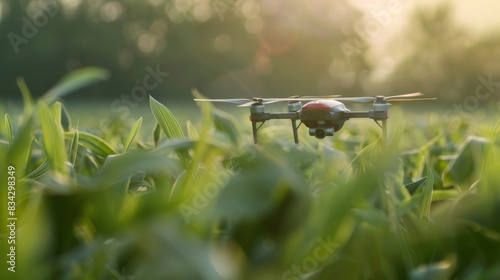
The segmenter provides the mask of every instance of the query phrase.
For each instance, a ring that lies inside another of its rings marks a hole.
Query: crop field
[[[15,270],[18,279],[333,279],[500,279],[500,167],[499,152],[500,114],[480,109],[463,115],[443,116],[447,105],[409,113],[402,107],[392,106],[388,141],[382,141],[380,129],[372,121],[352,120],[335,136],[321,140],[308,136],[305,128],[299,129],[300,145],[294,144],[288,122],[266,123],[260,131],[260,143],[254,146],[246,111],[227,113],[220,107],[200,103],[193,118],[176,112],[176,105],[149,98],[148,109],[119,121],[113,120],[103,128],[92,111],[78,113],[78,117],[65,105],[63,96],[104,78],[105,73],[98,69],[84,69],[71,73],[40,99],[34,100],[23,80],[17,80],[24,103],[19,113],[6,113],[0,126],[1,218],[1,279],[12,279],[9,270]],[[195,89],[192,98],[203,97]]]

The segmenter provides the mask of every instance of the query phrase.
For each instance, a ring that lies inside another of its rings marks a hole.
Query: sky
[[[350,2],[370,13],[383,10],[387,10],[391,3],[401,7],[401,12],[393,14],[393,20],[386,33],[391,33],[405,22],[414,10],[422,6],[435,6],[441,3],[451,2],[455,18],[459,24],[462,24],[472,31],[481,33],[496,29],[500,30],[500,1],[494,0],[406,0],[351,0]]]
[[[370,57],[375,61],[376,68],[374,74],[374,79],[383,79],[395,66],[397,62],[394,57],[387,56],[387,48],[388,44],[393,43],[395,38],[401,38],[401,30],[406,27],[411,16],[415,10],[421,7],[432,7],[444,3],[451,2],[454,17],[457,24],[468,31],[473,35],[472,40],[485,36],[492,32],[500,32],[500,1],[496,0],[389,0],[350,0],[350,3],[366,11],[366,18],[361,21],[361,25],[374,19],[377,13],[380,15],[387,15],[390,11],[390,17],[377,36],[371,37],[371,53]]]

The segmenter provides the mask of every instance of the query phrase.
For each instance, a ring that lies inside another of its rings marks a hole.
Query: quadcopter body
[[[309,135],[314,136],[319,139],[323,139],[327,136],[332,136],[343,127],[346,121],[353,118],[368,118],[374,120],[383,130],[383,136],[386,137],[386,121],[388,118],[388,108],[390,104],[388,101],[395,102],[433,100],[436,98],[413,98],[424,94],[420,93],[412,93],[410,94],[386,97],[382,96],[372,97],[337,98],[337,96],[315,97],[301,97],[295,96],[288,98],[264,98],[242,99],[194,99],[196,101],[220,102],[237,104],[240,107],[250,107],[250,120],[252,124],[254,143],[258,144],[258,131],[266,121],[273,119],[290,119],[295,143],[299,143],[297,130],[302,123],[309,129]],[[288,108],[287,112],[270,113],[265,111],[265,105],[284,101],[288,101]],[[367,111],[352,111],[348,109],[343,102],[372,103],[374,109]],[[296,121],[301,121],[298,125]],[[303,105],[303,101],[307,102]]]

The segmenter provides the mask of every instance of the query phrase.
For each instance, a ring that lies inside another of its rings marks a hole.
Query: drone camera
[[[310,136],[314,136],[319,139],[323,139],[327,136],[333,136],[334,134],[334,129],[332,128],[310,128],[309,130],[309,134]]]

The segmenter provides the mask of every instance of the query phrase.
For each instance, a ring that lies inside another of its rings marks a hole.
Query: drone
[[[326,96],[292,96],[288,98],[256,98],[248,99],[244,98],[234,99],[194,99],[194,101],[203,102],[217,102],[234,104],[240,107],[249,107],[254,143],[258,145],[258,131],[266,121],[274,119],[290,119],[295,143],[299,144],[298,133],[298,128],[303,124],[308,127],[310,136],[314,136],[318,139],[323,139],[328,136],[334,136],[335,132],[339,131],[347,120],[358,118],[368,118],[374,120],[383,131],[383,139],[387,138],[387,125],[389,102],[404,102],[434,100],[437,98],[423,98],[424,93],[417,92],[407,94],[391,96],[361,97],[351,97],[339,98],[338,95]],[[278,102],[288,102],[288,112],[283,112],[273,113],[265,112],[265,105]],[[368,111],[351,111],[342,102],[373,103],[373,109]],[[303,106],[302,102],[307,102]]]

